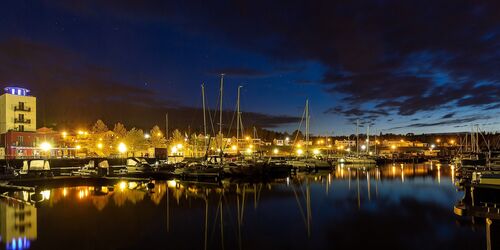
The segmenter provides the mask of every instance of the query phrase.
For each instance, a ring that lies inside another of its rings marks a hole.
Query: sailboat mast
[[[367,136],[366,145],[367,153],[368,155],[370,151],[369,140],[370,142],[369,137],[370,132],[369,131],[370,126],[368,123],[367,128]]]
[[[223,137],[222,126],[222,119],[223,113],[222,115],[223,109],[223,80],[224,74],[221,74],[220,87],[220,110],[219,127],[219,134],[221,138],[220,144],[221,154],[222,152]]]
[[[204,130],[204,136],[208,135],[207,134],[207,130],[206,117],[206,105],[205,92],[205,88],[204,84],[201,85],[202,97],[203,114]]]
[[[203,114],[204,132],[204,146],[206,149],[207,140],[206,142],[207,132],[206,115],[206,107],[205,92],[205,88],[204,83],[202,83],[201,88],[202,94],[202,98]]]
[[[306,99],[306,109],[305,113],[306,119],[306,143],[305,148],[306,152],[306,156],[307,158],[309,154],[308,150],[309,142],[309,118],[310,120],[309,111],[309,101],[310,100]]]
[[[168,113],[166,113],[166,117],[164,118],[166,118],[165,123],[166,126],[165,131],[165,137],[168,142],[169,136],[169,126],[168,126],[169,124]]]
[[[479,126],[480,125],[476,124],[476,145],[477,153],[480,153],[481,151],[480,147],[479,136],[480,133]]]
[[[237,133],[236,138],[237,142],[236,146],[238,150],[239,147],[239,143],[240,129],[241,118],[240,107],[240,91],[242,87],[243,86],[238,86],[237,97]]]
[[[471,126],[471,134],[470,132],[471,138],[471,152],[475,153],[475,142],[474,140],[475,138],[473,126]]]
[[[357,119],[356,124],[356,153],[358,157],[359,155],[359,119]]]

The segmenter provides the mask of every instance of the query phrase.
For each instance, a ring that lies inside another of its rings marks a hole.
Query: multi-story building
[[[32,96],[29,96],[29,90],[24,88],[16,87],[6,87],[4,94],[0,96],[0,133],[2,134],[11,131],[15,131],[24,132],[22,131],[32,132],[36,131],[36,97]]]
[[[6,87],[4,94],[0,96],[0,138],[3,149],[0,154],[4,157],[15,158],[32,157],[49,156],[57,156],[61,154],[57,152],[57,148],[54,147],[58,142],[60,135],[56,132],[46,128],[42,128],[37,132],[36,119],[36,97],[29,95],[30,91],[28,89],[19,87]],[[47,145],[44,153],[43,143]]]

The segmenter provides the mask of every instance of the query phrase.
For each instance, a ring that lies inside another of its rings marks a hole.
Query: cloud
[[[240,49],[262,55],[282,64],[293,64],[313,61],[322,65],[325,69],[320,82],[327,93],[344,95],[342,111],[344,115],[352,114],[365,115],[361,108],[367,103],[405,117],[424,111],[432,111],[447,107],[453,109],[462,108],[488,110],[497,109],[500,102],[500,60],[500,34],[499,30],[500,16],[500,1],[467,1],[463,0],[423,1],[416,0],[402,1],[324,1],[320,3],[313,1],[238,1],[211,3],[204,1],[98,1],[94,0],[68,4],[64,3],[60,6],[80,15],[110,14],[124,19],[140,21],[146,20],[159,20],[202,35],[210,34]],[[263,72],[233,69],[235,74],[261,76]]]
[[[0,40],[0,82],[5,85],[14,85],[23,86],[31,89],[33,95],[37,97],[37,114],[38,126],[58,126],[69,127],[84,126],[98,119],[102,119],[110,123],[121,122],[134,126],[148,128],[156,124],[164,124],[165,113],[169,112],[172,122],[172,126],[184,127],[201,128],[202,113],[200,108],[186,107],[157,94],[154,89],[148,89],[135,86],[130,83],[117,79],[116,75],[121,75],[108,68],[88,62],[74,52],[22,39],[17,39]],[[298,122],[301,118],[286,116],[275,116],[257,113],[246,113],[249,124],[264,127],[272,127],[292,122]],[[228,113],[226,119],[231,119]]]
[[[273,73],[256,69],[244,67],[229,67],[225,68],[218,68],[210,71],[209,73],[219,75],[223,73],[224,74],[232,76],[243,77],[263,77],[268,76]]]
[[[371,103],[394,108],[399,115],[407,116],[422,111],[432,111],[448,105],[463,107],[474,107],[499,102],[498,94],[500,74],[499,70],[500,38],[498,30],[500,2],[496,1],[476,2],[447,0],[443,1],[425,2],[416,1],[378,1],[374,2],[344,1],[330,1],[319,3],[307,1],[251,1],[241,1],[212,6],[213,11],[200,13],[202,3],[181,4],[176,8],[189,20],[190,28],[198,32],[214,32],[240,48],[266,55],[274,60],[293,63],[308,61],[320,62],[326,69],[322,80],[326,92],[343,94],[349,106],[355,108],[367,103]],[[486,82],[478,87],[478,82]]]
[[[411,124],[403,126],[393,127],[387,130],[393,130],[405,128],[422,128],[427,127],[444,126],[448,126],[457,125],[461,126],[465,123],[467,123],[476,122],[482,120],[489,119],[492,117],[488,116],[479,115],[475,115],[473,116],[465,117],[452,119],[442,120],[436,122],[416,123]]]
[[[381,117],[385,117],[390,114],[385,110],[380,109],[374,110],[365,110],[357,108],[352,108],[344,109],[340,106],[336,107],[327,109],[322,113],[327,114],[338,114],[342,115],[347,118],[348,123],[346,123],[350,125],[359,123],[362,128],[365,125],[375,126],[375,121]],[[391,120],[393,119],[388,119]]]
[[[361,116],[367,114],[373,114],[385,116],[389,114],[385,111],[383,110],[362,110],[357,108],[347,109],[349,110],[344,110],[340,107],[334,107],[336,108],[332,108],[328,109],[323,113],[328,114],[340,113],[346,116]]]
[[[445,119],[455,117],[453,116],[457,113],[455,112],[450,112],[452,113],[448,113],[441,117],[441,119]]]

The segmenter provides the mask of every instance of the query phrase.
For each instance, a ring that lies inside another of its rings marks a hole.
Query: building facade
[[[0,143],[3,147],[0,153],[1,158],[33,158],[46,156],[49,157],[58,155],[55,145],[58,145],[60,138],[59,133],[46,128],[42,128],[37,131],[36,114],[37,110],[36,105],[36,97],[29,95],[30,90],[19,87],[6,87],[3,94],[0,97]],[[44,152],[41,146],[44,142],[51,147]]]
[[[74,155],[74,151],[63,143],[62,136],[57,132],[47,128],[41,128],[34,132],[10,131],[0,136],[0,138],[5,146],[5,157],[10,158],[27,158],[50,157],[62,157],[72,155]],[[42,143],[47,143],[50,145],[50,149],[45,151],[41,148]]]
[[[24,88],[16,87],[6,87],[4,94],[0,96],[0,134],[3,134],[9,131],[30,132],[36,132],[36,97],[32,96],[29,96],[29,90]]]

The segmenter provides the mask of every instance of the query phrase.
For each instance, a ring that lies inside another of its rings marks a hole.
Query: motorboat
[[[48,160],[44,159],[31,159],[29,160],[25,160],[24,159],[22,168],[17,172],[18,175],[23,176],[53,176],[53,174],[51,171],[50,164]]]
[[[299,158],[295,159],[286,161],[286,164],[290,165],[291,167],[296,169],[300,171],[307,171],[325,169],[331,169],[332,165],[327,161],[322,159],[314,158]]]
[[[173,173],[173,174],[178,176],[182,178],[216,178],[220,177],[223,171],[223,169],[220,165],[205,164],[194,162],[195,163],[190,163],[183,167],[176,168]]]
[[[103,159],[101,160],[90,160],[89,162],[79,169],[71,173],[72,175],[85,176],[105,176],[109,174],[109,164],[107,160]]]
[[[362,165],[376,165],[376,160],[368,157],[354,157],[346,156],[348,157],[339,158],[338,161],[339,164],[345,164],[345,165],[349,164]]]
[[[224,171],[224,163],[223,165],[224,160],[220,155],[215,155],[206,157],[207,160],[190,162],[185,164],[181,167],[177,167],[172,174],[185,178],[204,178],[208,177],[212,178],[216,178],[222,175]]]
[[[124,168],[120,171],[123,173],[131,174],[138,173],[146,173],[151,172],[153,171],[153,167],[144,159],[146,158],[138,157],[130,157],[126,159],[126,163]]]
[[[471,183],[475,184],[488,185],[500,185],[500,171],[477,171],[472,173],[472,176]]]

